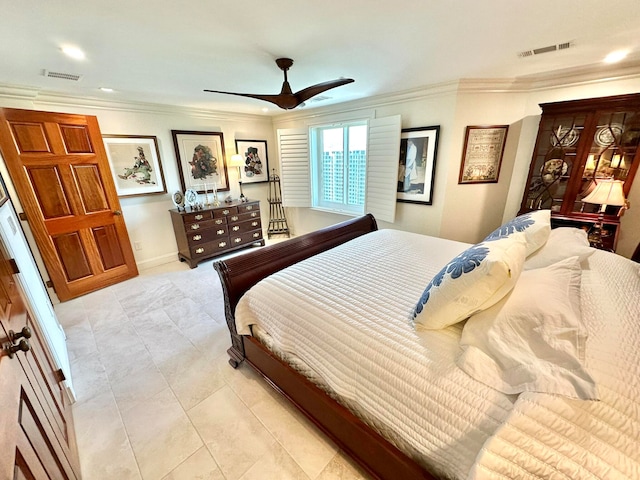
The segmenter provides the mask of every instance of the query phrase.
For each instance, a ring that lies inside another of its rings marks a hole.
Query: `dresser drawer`
[[[209,242],[215,240],[216,238],[227,237],[228,233],[228,228],[226,224],[223,225],[192,232],[188,232],[187,239],[190,246]]]
[[[230,206],[226,207],[216,208],[213,212],[213,217],[216,218],[226,218],[230,216],[238,213],[238,207],[236,206]]]
[[[257,230],[244,233],[236,233],[230,232],[230,245],[233,247],[244,244],[247,244],[259,241],[263,238],[261,230]]]
[[[200,221],[192,223],[185,224],[185,230],[189,236],[189,234],[196,231],[200,231],[208,229],[222,226],[226,227],[225,219],[210,219],[208,220]],[[219,224],[216,220],[220,220]]]
[[[260,203],[257,202],[253,203],[248,203],[240,205],[238,205],[238,213],[243,214],[241,213],[255,212],[260,210],[259,204]]]
[[[261,229],[261,222],[259,218],[253,219],[228,225],[230,235],[239,234],[258,229]]]
[[[196,223],[212,219],[212,211],[208,210],[201,211],[185,214],[182,217],[184,224]]]
[[[259,210],[255,210],[251,212],[238,214],[233,216],[228,219],[230,221],[238,221],[240,222],[249,220],[254,219],[260,219],[260,212]]]
[[[229,237],[224,237],[212,242],[196,245],[190,247],[191,258],[206,257],[216,255],[229,249],[232,245],[229,241]]]

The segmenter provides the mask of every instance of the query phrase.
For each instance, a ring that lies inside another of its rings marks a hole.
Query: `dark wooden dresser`
[[[191,268],[195,268],[200,261],[235,250],[250,246],[257,243],[261,245],[265,244],[262,232],[259,201],[249,201],[244,203],[236,202],[215,207],[207,207],[200,210],[192,210],[187,207],[186,211],[174,209],[170,210],[171,217],[178,248],[179,259],[188,263]]]

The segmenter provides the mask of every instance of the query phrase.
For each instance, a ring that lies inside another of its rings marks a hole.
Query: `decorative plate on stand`
[[[197,204],[197,195],[198,195],[196,191],[192,189],[187,189],[185,192],[185,201],[188,206],[193,207]]]
[[[179,189],[172,194],[172,200],[175,206],[179,209],[184,208],[184,196],[183,194]]]

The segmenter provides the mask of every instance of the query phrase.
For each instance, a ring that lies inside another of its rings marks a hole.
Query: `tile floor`
[[[55,310],[67,334],[74,386],[77,397],[73,410],[83,480],[179,480],[202,479],[212,480],[289,479],[313,480],[344,479],[363,479],[368,478],[309,422],[283,400],[246,365],[234,370],[228,365],[226,351],[230,343],[224,317],[222,291],[211,261],[202,263],[195,270],[178,261],[142,272],[138,277],[56,306]]]

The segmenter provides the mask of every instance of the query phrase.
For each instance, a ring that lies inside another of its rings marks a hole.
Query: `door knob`
[[[113,211],[113,213],[115,216],[119,216],[123,214],[122,213],[120,210],[117,210]]]
[[[30,345],[27,339],[21,339],[17,344],[5,343],[3,346],[3,353],[7,354],[11,359],[18,351],[28,352],[30,349]]]
[[[17,341],[18,339],[23,338],[28,339],[32,337],[32,333],[29,327],[28,326],[24,326],[21,330],[22,331],[17,332],[17,333],[12,330],[9,331],[9,340],[13,343]]]

